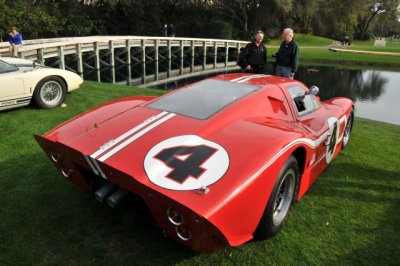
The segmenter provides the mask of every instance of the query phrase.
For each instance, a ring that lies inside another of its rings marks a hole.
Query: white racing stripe
[[[252,79],[261,77],[265,77],[267,75],[262,74],[258,74],[256,75],[244,76],[230,80],[230,81],[234,82],[243,83]]]
[[[99,172],[101,176],[105,179],[107,179],[107,178],[102,170],[98,164],[98,163],[95,158],[90,158],[96,168]]]
[[[147,119],[140,124],[123,134],[115,139],[109,141],[100,147],[97,151],[92,154],[91,155],[92,158],[95,158],[104,153],[131,135],[148,125],[154,121],[168,114],[168,112],[163,111],[165,112],[162,112],[157,115],[153,116],[148,119]]]
[[[154,128],[165,122],[175,116],[177,114],[171,113],[153,123],[149,126],[138,132],[127,139],[118,145],[113,148],[98,159],[99,161],[103,162],[125,147],[133,142],[137,139],[145,134]]]
[[[91,160],[87,155],[83,154],[84,157],[86,161],[89,165],[94,173],[97,175],[99,175],[99,173],[96,168],[93,164]]]
[[[284,154],[292,147],[300,143],[303,143],[314,149],[320,145],[322,141],[326,138],[329,130],[324,133],[317,140],[313,140],[306,138],[300,138],[293,141],[287,145],[279,152],[272,158],[261,168],[243,183],[235,189],[236,190],[223,200],[219,205],[214,208],[214,210],[218,210],[220,206],[223,206],[233,198],[240,192],[245,190],[246,187],[253,183],[255,179]],[[346,115],[345,115],[339,119],[340,123],[348,121]],[[321,156],[321,157],[318,161],[318,163],[324,158],[326,157],[326,153]],[[215,212],[212,211],[206,215],[210,216]],[[317,165],[315,161],[312,166]]]
[[[97,161],[96,158],[103,154],[98,160],[103,162],[114,154],[128,145],[141,136],[148,132],[152,129],[166,121],[176,115],[165,111],[158,114],[147,119],[140,124],[131,129],[118,137],[109,141],[101,146],[98,150],[89,156],[84,154],[83,155],[86,161],[92,170],[96,175],[99,175],[105,179],[107,178]]]
[[[84,154],[83,155],[86,161],[89,165],[94,173],[97,175],[99,175],[105,179],[107,179],[106,175],[104,173],[101,168],[98,164],[95,158],[92,158]]]

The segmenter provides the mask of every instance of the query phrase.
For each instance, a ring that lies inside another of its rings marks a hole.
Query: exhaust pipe
[[[111,183],[108,182],[104,185],[94,193],[95,197],[99,202],[103,202],[106,197],[107,197],[113,192],[117,189],[117,187]]]
[[[119,189],[116,191],[108,197],[106,201],[108,205],[112,208],[116,208],[129,194],[130,193],[126,190],[122,189]]]

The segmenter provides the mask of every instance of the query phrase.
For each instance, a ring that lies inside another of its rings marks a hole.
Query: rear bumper
[[[223,234],[211,223],[206,219],[181,204],[162,194],[142,184],[132,177],[124,173],[75,150],[56,142],[47,139],[41,136],[35,136],[36,140],[55,166],[64,177],[79,187],[88,192],[96,193],[103,188],[105,194],[102,200],[107,203],[112,195],[117,196],[119,190],[127,191],[128,193],[120,192],[125,196],[122,205],[132,209],[136,212],[155,222],[169,237],[190,248],[199,252],[213,252],[229,245]],[[172,212],[182,217],[174,220]],[[105,186],[110,185],[111,189]]]

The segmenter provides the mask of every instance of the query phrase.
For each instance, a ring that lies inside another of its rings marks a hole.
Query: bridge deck
[[[182,38],[135,36],[92,36],[88,37],[57,38],[30,40],[24,41],[22,46],[18,47],[18,57],[39,61],[43,65],[61,68],[77,72],[84,78],[84,71],[97,71],[97,81],[101,81],[101,68],[108,67],[113,68],[117,65],[126,65],[130,68],[134,64],[141,64],[141,78],[143,84],[148,80],[157,81],[163,78],[201,71],[208,71],[212,69],[225,69],[234,67],[239,49],[248,43],[243,41],[214,39]],[[9,56],[9,42],[1,42],[0,47],[0,56]],[[154,63],[154,78],[150,78],[146,73],[146,62]],[[164,72],[159,72],[159,62],[169,60],[168,69]],[[171,61],[179,58],[179,68],[174,70]],[[128,84],[137,79],[128,74]],[[115,84],[115,69],[111,79]],[[191,61],[188,68],[187,60]],[[199,66],[198,60],[202,61]]]

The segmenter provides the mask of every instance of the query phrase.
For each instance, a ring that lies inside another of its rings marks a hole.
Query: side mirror
[[[41,67],[41,63],[37,60],[34,60],[33,62],[33,66],[34,68],[38,68]]]
[[[319,92],[319,88],[316,86],[312,86],[308,89],[310,90],[310,94],[315,95],[313,96],[317,96]]]

